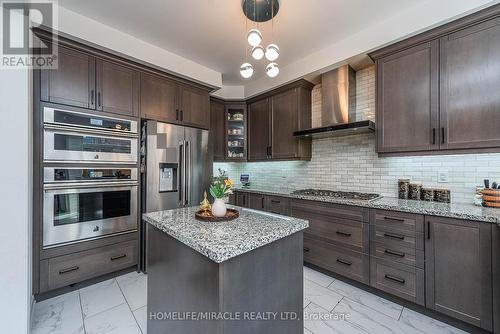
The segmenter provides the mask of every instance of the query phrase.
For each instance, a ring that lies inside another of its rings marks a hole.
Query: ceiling
[[[241,0],[149,0],[140,2],[136,0],[59,0],[59,5],[186,58],[222,73],[224,85],[244,85],[249,80],[255,80],[265,75],[266,59],[257,62],[248,55],[249,60],[255,67],[254,78],[245,80],[239,76],[239,67],[245,60],[246,37],[245,18],[242,11]],[[274,21],[274,39],[272,39],[271,21],[260,24],[264,46],[273,41],[280,46],[281,53],[277,63],[283,67],[386,19],[419,3],[418,0],[281,0],[280,10]],[[248,22],[248,29],[252,28],[254,23]]]

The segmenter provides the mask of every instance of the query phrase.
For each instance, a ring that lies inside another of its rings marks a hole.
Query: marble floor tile
[[[409,326],[414,328],[417,333],[432,333],[455,334],[466,334],[466,332],[442,322],[434,319],[427,316],[414,311],[404,307],[400,320],[401,322]]]
[[[129,307],[126,303],[124,303],[115,307],[89,317],[84,319],[86,334],[141,334],[141,331]]]
[[[329,276],[304,266],[304,278],[305,278],[318,284],[324,287],[326,287],[330,285],[334,280],[334,279]]]
[[[133,310],[133,314],[143,334],[147,334],[147,306],[144,306],[134,311]]]
[[[356,302],[369,307],[390,317],[396,320],[398,320],[400,316],[403,309],[403,306],[397,304],[376,295],[363,290],[356,287],[343,282],[339,280],[335,280],[328,288]]]
[[[345,320],[338,317],[336,318],[333,314],[313,303],[311,303],[304,311],[304,327],[314,334],[372,334],[364,330]]]
[[[129,305],[132,311],[139,309],[147,304],[147,276],[141,273],[133,272],[120,276],[116,278],[117,282],[123,293],[127,302]]]
[[[84,329],[80,301],[80,297],[78,291],[74,291],[69,293],[36,303],[34,307],[33,321],[31,334],[84,334]]]
[[[304,297],[303,309],[304,308],[305,308],[309,305],[310,301],[310,300]]]
[[[81,302],[84,319],[93,315],[97,314],[114,307],[126,303],[125,299],[115,279],[111,279],[80,289]]]
[[[343,297],[343,296],[329,289],[315,283],[304,278],[304,297],[317,305],[329,311],[333,309],[339,302]]]
[[[306,328],[304,326],[304,334],[314,334]]]

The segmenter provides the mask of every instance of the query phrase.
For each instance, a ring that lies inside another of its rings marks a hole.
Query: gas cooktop
[[[340,199],[359,200],[368,201],[375,200],[381,196],[377,194],[367,193],[354,192],[334,191],[328,190],[306,189],[302,190],[297,190],[291,193],[297,195],[311,196],[324,197],[328,197]]]

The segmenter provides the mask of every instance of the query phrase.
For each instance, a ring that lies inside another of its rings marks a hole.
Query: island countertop
[[[271,214],[244,208],[232,206],[228,207],[237,209],[240,213],[239,218],[226,222],[204,222],[195,219],[194,215],[199,207],[193,207],[174,209],[143,214],[143,219],[150,224],[217,263],[223,262],[303,230],[310,226],[307,220],[300,219]]]

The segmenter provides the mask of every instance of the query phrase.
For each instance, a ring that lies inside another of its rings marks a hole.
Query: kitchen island
[[[147,222],[148,304],[148,333],[229,333],[233,334],[254,333],[303,333],[303,230],[309,226],[307,221],[236,207],[240,212],[240,217],[230,222],[202,222],[193,218],[197,208],[192,207],[143,214],[143,219]]]

